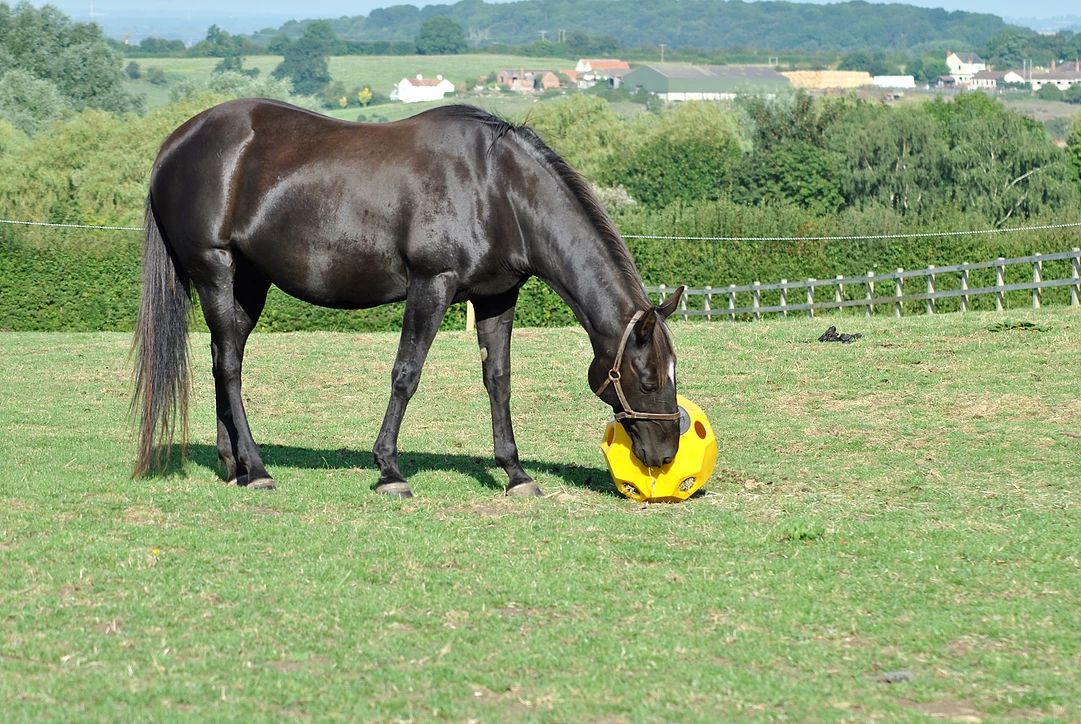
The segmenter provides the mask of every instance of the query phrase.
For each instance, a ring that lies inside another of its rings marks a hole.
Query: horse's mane
[[[444,106],[439,109],[451,117],[465,119],[479,123],[489,128],[493,136],[489,149],[490,154],[499,141],[508,136],[518,139],[531,154],[555,173],[577,201],[591,223],[614,253],[614,258],[623,274],[632,280],[636,288],[641,288],[642,284],[639,275],[628,248],[608,214],[598,200],[586,180],[538,136],[534,130],[525,124],[515,124],[474,106],[462,104]]]

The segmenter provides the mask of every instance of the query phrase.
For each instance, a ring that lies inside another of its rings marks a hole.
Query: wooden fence
[[[804,313],[811,318],[819,310],[862,308],[866,316],[871,316],[877,307],[886,307],[898,318],[907,311],[962,311],[992,308],[1001,312],[1010,303],[1016,307],[1018,292],[1025,292],[1023,306],[1041,307],[1045,290],[1067,288],[1070,306],[1078,306],[1081,293],[1081,249],[1074,247],[1072,251],[1015,258],[999,258],[994,261],[912,270],[897,269],[893,274],[868,272],[865,276],[812,279],[792,282],[782,279],[779,283],[742,285],[688,289],[682,300],[680,312],[685,320],[694,317],[716,317],[761,319],[764,314]],[[670,286],[645,287],[650,296],[662,301],[673,290]],[[910,291],[915,283],[921,291]],[[1056,291],[1064,302],[1066,295]],[[883,286],[892,293],[883,294]]]

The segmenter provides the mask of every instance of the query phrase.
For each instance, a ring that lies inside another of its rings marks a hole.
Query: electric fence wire
[[[678,241],[767,242],[828,241],[843,241],[888,240],[922,238],[932,238],[1029,232],[1073,228],[1081,227],[1081,222],[975,230],[900,233],[867,235],[809,236],[798,237],[776,236],[692,236],[628,234],[621,235],[626,239]],[[144,231],[143,227],[127,226],[116,226],[0,219],[0,224],[37,227],[91,230],[131,231]]]

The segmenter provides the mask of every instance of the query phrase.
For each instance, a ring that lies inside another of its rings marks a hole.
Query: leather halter
[[[622,389],[620,368],[625,348],[635,324],[646,312],[639,310],[633,316],[626,327],[619,345],[612,367],[609,371],[606,379],[595,392],[599,398],[609,385],[613,386],[623,410],[615,413],[615,420],[630,419],[669,420],[675,421],[680,419],[680,412],[666,413],[639,412],[632,409],[625,396]]]

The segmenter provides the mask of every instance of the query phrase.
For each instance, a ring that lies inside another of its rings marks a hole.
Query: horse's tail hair
[[[181,461],[186,454],[187,412],[190,384],[190,374],[187,336],[192,304],[190,279],[178,262],[162,233],[153,205],[152,197],[148,194],[145,213],[145,241],[142,273],[143,283],[137,322],[132,347],[134,359],[134,394],[131,404],[131,413],[139,416],[138,445],[133,478],[162,470],[169,464],[178,420],[181,443]]]

